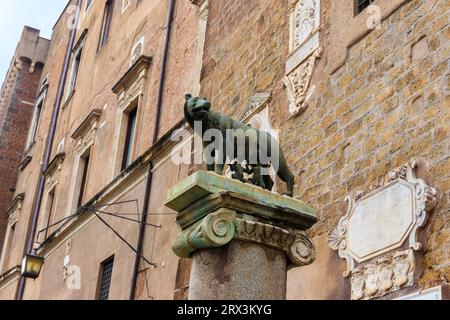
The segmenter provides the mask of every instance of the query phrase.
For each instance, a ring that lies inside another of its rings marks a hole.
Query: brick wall
[[[333,58],[327,45],[329,41],[330,1],[322,1],[322,22],[321,43],[324,53],[315,70],[312,83],[317,88],[305,113],[293,118],[288,114],[288,103],[282,84],[289,43],[288,30],[287,1],[272,0],[264,1],[245,1],[220,0],[211,2],[202,77],[202,95],[210,99],[215,109],[231,115],[239,115],[255,91],[272,91],[273,100],[270,110],[272,125],[281,132],[281,143],[297,182],[295,196],[317,207],[319,222],[309,233],[314,237],[325,234],[334,228],[346,209],[345,196],[361,189],[365,189],[392,170],[413,158],[422,159],[419,175],[439,191],[439,204],[432,214],[425,231],[427,238],[420,284],[426,287],[450,281],[450,190],[450,86],[449,58],[450,54],[450,4],[444,1],[409,1],[383,21],[379,30],[374,30],[350,48],[347,62],[331,75],[326,67]]]
[[[14,193],[16,180],[18,172],[18,167],[22,159],[33,110],[33,103],[38,89],[39,81],[42,71],[42,64],[37,64],[32,73],[30,73],[31,60],[22,57],[19,64],[19,68],[15,77],[8,99],[9,103],[4,106],[3,120],[0,124],[0,251],[3,246],[3,243],[7,221],[6,211],[12,199]]]

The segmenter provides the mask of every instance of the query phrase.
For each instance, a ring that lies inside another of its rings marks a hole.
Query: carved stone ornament
[[[292,52],[305,43],[313,35],[317,32],[320,26],[320,0],[291,0],[289,6],[290,15],[291,23],[291,44],[290,48]]]
[[[356,268],[352,270],[350,279],[351,287],[351,300],[365,300],[377,298],[409,286],[413,285],[414,267],[414,254],[412,249],[404,251],[398,252],[381,258],[372,263],[360,268]]]
[[[321,21],[320,0],[290,0],[288,9],[290,22],[290,53],[286,63],[286,75],[283,81],[289,101],[289,112],[293,115],[299,114],[306,108],[308,100],[314,92],[315,87],[310,88],[310,84],[316,60],[321,57],[322,50],[320,47],[320,27]]]
[[[319,48],[303,63],[299,65],[296,69],[286,76],[284,77],[283,82],[285,87],[289,102],[289,112],[293,115],[300,113],[306,108],[308,100],[313,93],[314,89],[310,90],[311,79],[313,74],[315,64],[317,59],[321,57],[322,50],[323,49]]]
[[[22,211],[23,203],[25,195],[26,194],[22,193],[20,194],[19,194],[15,197],[6,211],[6,214],[8,218],[8,226],[12,226],[13,225],[18,221],[21,211]]]
[[[344,277],[350,276],[355,267],[355,261],[361,263],[401,247],[408,241],[408,246],[416,251],[422,250],[422,245],[417,239],[419,229],[425,224],[428,212],[432,210],[436,203],[436,190],[428,185],[421,179],[417,179],[415,175],[416,161],[411,162],[388,174],[383,186],[365,195],[359,193],[355,198],[347,196],[348,208],[347,213],[339,222],[338,226],[329,236],[329,244],[332,249],[338,251],[339,256],[347,261],[347,266]]]
[[[82,122],[72,135],[72,139],[76,140],[76,145],[75,150],[78,154],[82,154],[84,150],[86,150],[89,146],[93,144],[97,130],[98,126],[98,121],[102,113],[101,109],[94,109]]]
[[[51,162],[47,168],[43,173],[46,179],[46,187],[47,189],[51,189],[57,184],[59,180],[63,162],[65,157],[65,153],[58,153],[55,157]]]
[[[242,113],[238,118],[239,120],[244,122],[247,123],[251,118],[252,117],[260,111],[271,102],[271,100],[272,96],[270,92],[260,92],[253,94],[253,95],[250,101]]]
[[[118,96],[118,100],[119,109],[121,110],[125,108],[131,104],[137,97],[143,94],[148,71],[152,61],[151,57],[141,55],[126,72],[118,82],[113,86],[112,91]]]

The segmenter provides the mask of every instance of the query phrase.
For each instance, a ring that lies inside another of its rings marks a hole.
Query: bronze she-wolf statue
[[[275,138],[268,132],[254,128],[239,121],[234,120],[228,116],[211,111],[211,104],[207,99],[198,97],[193,97],[189,93],[185,97],[184,114],[187,122],[202,139],[205,152],[212,143],[211,139],[205,139],[205,134],[208,130],[214,129],[222,135],[223,148],[218,148],[213,150],[211,155],[218,161],[207,163],[207,169],[216,173],[222,175],[224,170],[227,158],[230,160],[229,165],[233,173],[233,178],[259,186],[265,189],[271,190],[274,184],[270,176],[266,171],[263,175],[263,169],[267,169],[272,165],[273,167],[273,161],[267,161],[268,158],[273,160],[276,156],[277,168],[274,168],[279,178],[287,184],[287,191],[285,195],[292,197],[294,185],[294,176],[289,169],[284,155]],[[243,133],[244,140],[239,140],[238,134],[234,135],[231,142],[234,145],[232,154],[226,154],[231,149],[226,147],[230,142],[230,137],[226,134],[230,132]],[[245,151],[242,155],[237,152],[239,149],[238,143],[245,140]],[[252,175],[252,179],[244,179],[244,173]],[[260,155],[268,155],[264,158]]]

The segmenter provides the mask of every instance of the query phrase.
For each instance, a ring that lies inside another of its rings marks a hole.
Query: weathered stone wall
[[[350,48],[346,63],[331,75],[327,67],[333,60],[328,45],[333,34],[329,32],[334,21],[330,21],[330,1],[322,1],[322,23],[321,42],[324,52],[315,69],[312,82],[316,89],[305,112],[297,117],[291,117],[288,112],[288,104],[282,84],[288,49],[287,1],[246,1],[238,4],[229,0],[211,1],[202,77],[202,95],[210,98],[215,109],[235,116],[240,114],[254,92],[267,91],[273,94],[270,115],[273,126],[280,131],[282,145],[297,182],[295,197],[310,203],[318,209],[319,222],[310,232],[318,244],[318,251],[329,257],[320,259],[322,273],[313,265],[310,273],[311,285],[300,285],[299,272],[289,278],[290,298],[327,298],[348,297],[348,288],[341,284],[342,270],[336,266],[344,264],[333,257],[326,243],[326,234],[335,227],[346,208],[344,197],[361,189],[365,189],[392,170],[413,158],[422,159],[423,164],[419,174],[439,190],[439,203],[426,228],[427,243],[420,281],[422,288],[448,282],[450,267],[448,263],[450,221],[448,217],[449,207],[449,117],[449,23],[450,7],[445,1],[408,1],[381,23],[380,29],[371,31]],[[313,293],[316,287],[311,283],[322,277],[324,273],[333,275],[330,280],[331,292],[320,291],[323,295],[305,294],[302,289],[309,288]]]

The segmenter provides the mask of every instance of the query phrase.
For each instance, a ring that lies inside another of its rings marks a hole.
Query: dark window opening
[[[99,287],[98,292],[98,300],[108,300],[109,298],[111,284],[113,267],[114,261],[114,257],[112,257],[101,264],[100,279]]]
[[[33,117],[32,120],[31,129],[29,139],[27,144],[27,148],[32,144],[34,143],[36,138],[37,132],[38,127],[42,110],[43,104],[43,98],[36,107],[34,111]]]
[[[89,150],[86,156],[81,158],[82,159],[81,164],[83,168],[81,169],[83,170],[82,175],[79,192],[78,201],[77,206],[78,204],[78,208],[82,206],[83,205],[83,201],[87,185],[88,172],[89,168],[90,156],[90,152]]]
[[[77,84],[79,69],[80,69],[81,59],[83,49],[81,46],[76,52],[74,55],[72,63],[72,67],[71,76],[69,84],[69,89],[68,94],[71,95],[75,90]]]
[[[365,10],[368,7],[376,0],[356,0],[356,14],[358,14]]]
[[[123,157],[121,170],[123,170],[127,168],[132,162],[133,158],[132,157],[134,144],[135,142],[136,131],[137,115],[137,107],[130,112],[128,114],[127,128],[124,146]]]
[[[54,208],[55,196],[55,189],[53,189],[49,192],[48,196],[47,205],[47,213],[46,211],[47,217],[46,226],[44,227],[49,228],[51,224],[52,216]],[[49,229],[46,229],[45,234],[45,238],[46,240],[49,233]]]
[[[108,0],[105,5],[104,15],[102,25],[100,36],[98,51],[104,47],[109,37],[110,33],[112,19],[114,7],[114,0]]]

